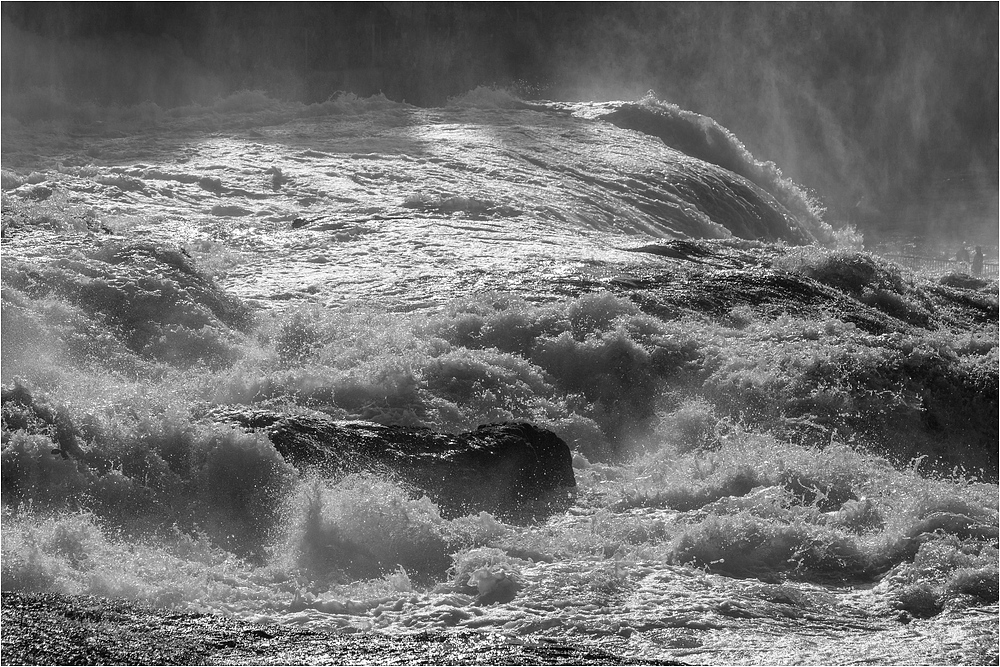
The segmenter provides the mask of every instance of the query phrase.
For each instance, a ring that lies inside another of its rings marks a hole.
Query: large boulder
[[[270,411],[235,407],[214,409],[209,416],[214,420],[235,424],[247,429],[264,431],[284,459],[299,468],[319,468],[327,474],[345,474],[365,471],[389,475],[425,493],[436,502],[445,517],[483,511],[506,517],[539,517],[563,510],[572,502],[576,486],[571,453],[565,442],[551,432],[526,423],[512,423],[484,425],[473,431],[455,435],[422,429],[362,422],[345,422],[314,415],[291,415]]]

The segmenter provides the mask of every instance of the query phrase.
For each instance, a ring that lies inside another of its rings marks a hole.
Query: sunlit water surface
[[[55,134],[7,147],[4,160],[30,166],[54,192],[48,204],[82,221],[75,232],[38,230],[4,239],[4,255],[41,263],[95,244],[94,219],[116,238],[147,239],[180,245],[227,290],[266,312],[310,305],[333,311],[360,305],[384,313],[439,310],[458,297],[499,292],[539,304],[568,302],[581,279],[596,284],[663,261],[633,249],[662,238],[731,236],[723,223],[697,208],[691,182],[710,192],[726,188],[704,164],[646,135],[596,120],[607,105],[551,105],[546,108],[480,108],[460,104],[444,109],[418,109],[375,98],[342,113],[239,123],[205,119],[162,120],[159,129],[122,136]],[[118,542],[114,530],[88,515],[71,514],[31,527],[15,516],[4,520],[18,531],[5,541],[5,565],[18,560],[22,587],[137,597],[151,602],[339,631],[377,630],[395,632],[490,630],[516,642],[546,639],[593,642],[625,654],[711,664],[960,663],[994,639],[996,606],[959,606],[925,620],[900,621],[897,590],[917,581],[909,570],[896,576],[903,583],[853,582],[845,570],[828,581],[785,579],[785,567],[737,579],[678,563],[693,539],[717,544],[722,564],[735,546],[726,544],[730,509],[712,506],[683,512],[621,501],[658,474],[625,471],[579,459],[577,471],[585,502],[537,527],[506,525],[485,514],[446,522],[431,504],[355,480],[352,492],[301,481],[288,504],[286,530],[267,562],[248,565],[201,539],[179,534],[155,547]],[[390,554],[407,547],[467,554],[449,577],[428,580],[399,569],[365,581],[329,580],[301,571],[294,546],[327,534],[309,523],[310,493],[328,493],[322,519]],[[760,537],[761,541],[801,539],[819,517],[766,498],[766,491],[738,508],[745,522],[782,507],[789,530]],[[960,487],[925,480],[927,498],[943,490],[974,505],[985,525],[996,522],[995,486]],[[890,552],[904,525],[850,537],[864,553]],[[521,592],[504,604],[480,604],[501,571],[516,579]],[[362,508],[366,492],[389,497],[378,529]],[[902,485],[912,478],[885,469],[869,477]],[[969,569],[990,561],[986,551],[967,555]],[[706,519],[719,524],[717,537],[697,532]],[[428,547],[421,531],[452,536]],[[845,455],[838,465],[879,466]],[[923,520],[917,509],[900,522]],[[717,473],[696,466],[705,480]],[[833,539],[816,528],[816,540]]]

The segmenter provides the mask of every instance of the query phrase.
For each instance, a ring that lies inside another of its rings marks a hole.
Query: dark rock
[[[317,467],[328,473],[344,474],[366,471],[390,475],[424,492],[438,504],[445,516],[456,516],[472,512],[485,511],[504,516],[541,516],[564,509],[572,499],[576,486],[571,454],[567,445],[553,433],[526,423],[510,423],[481,426],[476,430],[456,435],[415,428],[360,422],[341,422],[318,416],[288,415],[270,411],[241,408],[219,408],[208,414],[211,419],[265,431],[279,453],[297,468]]]

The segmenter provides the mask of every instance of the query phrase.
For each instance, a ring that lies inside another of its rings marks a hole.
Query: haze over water
[[[491,633],[504,643],[556,641],[603,647],[619,655],[718,664],[826,663],[983,664],[995,656],[997,597],[997,281],[916,274],[867,253],[833,201],[824,217],[820,187],[810,193],[718,120],[639,91],[623,102],[542,102],[504,88],[468,86],[421,108],[387,95],[341,93],[309,103],[251,90],[180,104],[129,98],[124,106],[71,104],[73,91],[30,91],[7,67],[10,43],[35,49],[63,29],[84,53],[162,53],[171,32],[152,51],[130,39],[104,40],[100,10],[93,29],[39,27],[33,8],[4,8],[4,81],[25,93],[3,103],[3,589],[99,595],[341,632]],[[284,461],[265,434],[212,421],[213,408],[231,407],[462,432],[488,422],[529,421],[555,433],[571,447],[578,491],[574,506],[531,524],[478,512],[445,519],[431,498],[387,475],[301,473]],[[405,20],[430,32],[440,5],[427,12],[371,22],[365,47],[383,77],[393,52],[386,35],[406,33]],[[717,20],[726,35],[742,11],[681,8],[678,22]],[[812,24],[835,9],[766,11],[754,20]],[[177,37],[183,66],[211,79],[204,53]],[[523,31],[544,15],[516,15],[497,29]],[[478,11],[462,5],[449,20],[466,27]],[[214,64],[232,68],[246,48],[229,41],[233,53]],[[626,5],[615,31],[647,11]],[[923,27],[909,6],[900,25]],[[593,25],[572,23],[585,44]],[[989,162],[969,153],[972,172]],[[961,5],[954,25],[973,21]]]

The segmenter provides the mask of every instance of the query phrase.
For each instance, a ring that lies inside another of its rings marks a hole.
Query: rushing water
[[[80,152],[108,165],[99,176],[91,166],[60,168],[60,188],[90,193],[80,203],[102,216],[134,216],[130,231],[163,236],[191,248],[219,246],[234,264],[222,279],[227,290],[247,299],[295,298],[330,305],[376,296],[389,307],[434,305],[455,294],[501,288],[532,296],[558,278],[611,270],[636,258],[623,252],[639,238],[724,238],[733,237],[796,240],[807,240],[822,224],[811,218],[798,222],[770,194],[747,179],[683,153],[649,136],[591,120],[618,108],[611,105],[579,105],[575,107],[418,109],[377,99],[342,103],[351,113],[328,114],[226,133],[154,132],[114,139],[70,138],[46,155],[57,166]],[[674,120],[674,125],[691,124],[707,151],[713,148],[711,136],[693,120]],[[517,104],[511,99],[494,93],[489,106]],[[761,171],[748,155],[743,157],[747,169]],[[295,219],[309,223],[293,230]],[[655,119],[656,105],[646,111]]]
[[[477,90],[438,110],[344,96],[320,106],[287,106],[247,92],[207,109],[109,111],[104,125],[4,126],[4,384],[29,389],[38,405],[72,419],[80,452],[67,459],[51,454],[60,434],[31,427],[12,403],[4,405],[4,587],[116,596],[341,631],[483,630],[520,642],[549,637],[599,643],[625,654],[709,663],[970,662],[996,653],[997,497],[995,455],[983,454],[996,430],[996,286],[932,287],[864,254],[819,250],[843,239],[822,222],[812,199],[711,120],[656,101],[590,104],[524,103],[498,91]],[[571,445],[580,492],[576,506],[540,524],[513,526],[484,513],[444,520],[432,502],[386,479],[300,477],[263,437],[201,420],[210,406],[235,403],[455,431],[504,420],[529,420],[553,430]],[[782,271],[820,282],[866,311],[864,317],[772,300],[768,309],[719,298],[679,310],[638,293],[651,280],[693,288],[717,274],[750,286]],[[635,250],[672,239],[712,239],[697,260]],[[176,267],[193,267],[215,282],[182,282]],[[830,266],[850,268],[841,280],[823,278]],[[957,314],[930,305],[945,293]],[[982,417],[956,420],[963,405]]]

